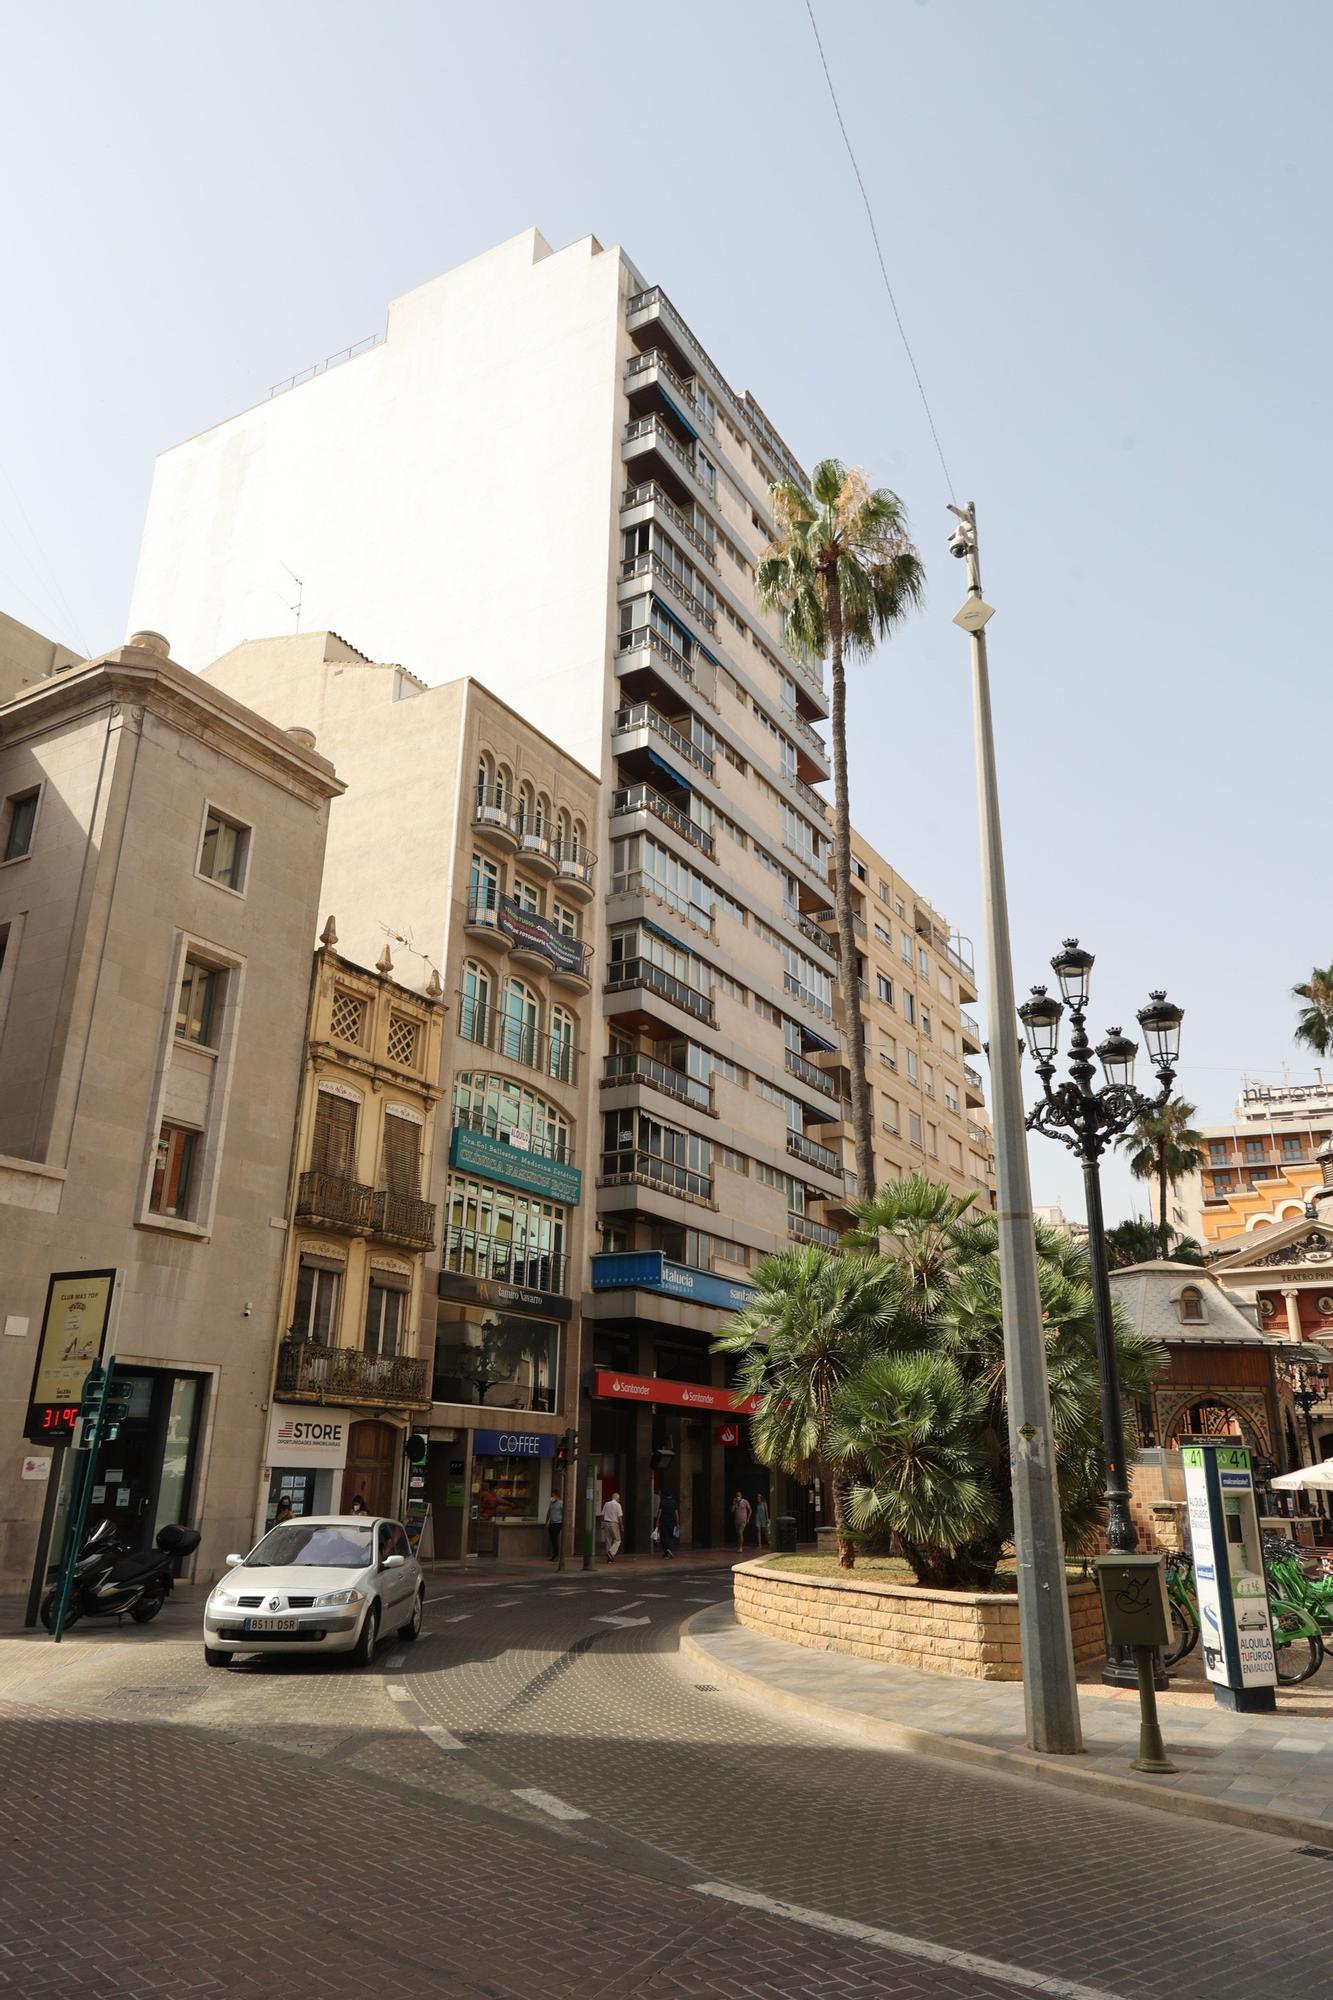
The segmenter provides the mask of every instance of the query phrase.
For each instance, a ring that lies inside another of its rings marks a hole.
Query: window
[[[559,1082],[572,1082],[574,1073],[574,1016],[564,1006],[556,1005],[551,1009],[548,1073]]]
[[[906,1072],[909,1081],[915,1084],[918,1080],[919,1068],[917,1052],[910,1049],[906,1053]]]
[[[420,1193],[420,1145],[422,1129],[414,1120],[402,1115],[395,1107],[386,1106],[379,1178],[380,1189],[388,1193],[417,1199]]]
[[[900,932],[900,954],[905,963],[910,967],[913,963],[913,942],[911,936],[905,932]]]
[[[954,996],[952,978],[942,970],[938,973],[938,986],[942,997],[947,1001],[952,1002]]]
[[[909,1113],[909,1136],[911,1144],[919,1149],[922,1148],[923,1139],[922,1134],[922,1120],[918,1113]]]
[[[749,1170],[749,1162],[747,1156],[725,1145],[718,1144],[715,1149],[715,1159],[718,1164],[739,1175],[746,1176]]]
[[[892,949],[891,933],[877,921],[873,925],[875,939],[887,948]]]
[[[883,878],[879,878],[877,894],[880,900],[887,904],[891,899],[891,891],[890,884]]]
[[[1188,1286],[1182,1289],[1179,1299],[1180,1320],[1185,1323],[1199,1323],[1205,1321],[1206,1316],[1202,1294],[1197,1287]]]
[[[363,1039],[366,1014],[366,1003],[362,998],[344,989],[335,989],[331,1010],[330,1025],[332,1035],[337,1039],[360,1045]]]
[[[924,1094],[929,1097],[933,1097],[935,1093],[934,1076],[933,1067],[929,1064],[924,1064],[922,1074]]]
[[[356,1133],[360,1106],[358,1100],[321,1088],[317,1093],[314,1132],[310,1164],[311,1170],[344,1179],[355,1179]]]
[[[467,961],[464,965],[457,1032],[466,1040],[486,1043],[492,1031],[492,985],[489,972],[476,961]]]
[[[931,1018],[929,1012],[923,1007],[920,1014],[920,1030],[923,1036],[931,1037],[932,1033]]]
[[[744,1005],[747,1000],[747,989],[722,969],[718,968],[715,975],[718,989],[732,1000]]]
[[[556,930],[560,935],[570,939],[577,940],[579,936],[579,922],[575,910],[560,903],[553,903],[552,918]]]
[[[1229,1170],[1214,1171],[1212,1176],[1214,1192],[1219,1194],[1233,1186],[1233,1176]]]
[[[946,1024],[941,1024],[941,1044],[945,1053],[951,1055],[957,1054],[957,1042],[953,1029]]]
[[[900,1107],[897,1099],[886,1094],[883,1098],[884,1114],[883,1122],[886,1130],[895,1135],[900,1132]]]
[[[1209,1141],[1209,1154],[1210,1162],[1215,1165],[1227,1164],[1228,1160],[1228,1145],[1226,1141]]]
[[[210,808],[207,812],[198,868],[199,875],[240,894],[244,889],[250,829]]]
[[[905,915],[905,906],[902,898],[895,898],[894,906],[897,916],[902,919]]]
[[[943,1100],[947,1111],[957,1114],[960,1108],[958,1096],[954,1087],[946,1083],[943,1087]]]
[[[469,880],[469,907],[472,911],[498,908],[500,897],[500,875],[498,866],[493,860],[474,852],[471,858]]]
[[[879,1000],[891,1007],[894,1003],[894,991],[892,981],[881,973],[876,973],[876,989]]]
[[[387,1037],[387,1052],[391,1061],[405,1068],[415,1069],[417,1065],[418,1024],[406,1016],[396,1013],[391,1013]]]
[[[515,879],[513,897],[518,908],[523,912],[529,914],[541,914],[541,898],[536,888],[524,880]]]
[[[572,1156],[568,1122],[563,1113],[528,1085],[506,1075],[466,1071],[458,1073],[454,1085],[453,1122],[506,1144],[545,1157],[567,1162]]]
[[[388,1274],[372,1274],[368,1288],[363,1345],[366,1355],[390,1358],[399,1354],[402,1329],[404,1291],[397,1286],[385,1281]]]
[[[290,1337],[297,1342],[309,1341],[326,1346],[335,1344],[338,1300],[342,1274],[341,1268],[330,1261],[302,1255],[298,1271]]]
[[[918,969],[923,979],[929,980],[930,974],[930,963],[928,953],[924,947],[918,947]]]
[[[193,1173],[199,1133],[195,1130],[164,1122],[161,1127],[156,1151],[149,1206],[152,1213],[185,1219],[190,1213]]]
[[[950,1136],[947,1140],[947,1154],[949,1167],[958,1172],[962,1171],[963,1160],[961,1142]]]
[[[30,852],[40,792],[38,787],[10,797],[5,803],[3,860],[7,862],[26,857]]]
[[[186,958],[178,1000],[174,1033],[182,1040],[211,1047],[214,1041],[213,1028],[220,992],[225,974],[192,958]]]
[[[754,1012],[758,1018],[772,1024],[777,1024],[782,1018],[778,1009],[757,993],[754,997]]]
[[[911,1026],[915,1023],[916,1014],[914,997],[911,992],[904,990],[902,997],[902,1011],[906,1022]]]
[[[1246,1139],[1245,1144],[1245,1155],[1247,1163],[1262,1163],[1265,1158],[1265,1149],[1263,1139]]]
[[[1282,1142],[1282,1155],[1285,1160],[1301,1160],[1303,1156],[1302,1151],[1302,1140],[1299,1135],[1283,1135]]]
[[[926,1127],[927,1139],[927,1149],[932,1156],[938,1157],[939,1152],[938,1135],[938,1127],[932,1123],[928,1123]]]
[[[718,1074],[739,1087],[746,1087],[748,1080],[748,1073],[743,1067],[732,1060],[717,1054],[713,1059],[713,1066]]]

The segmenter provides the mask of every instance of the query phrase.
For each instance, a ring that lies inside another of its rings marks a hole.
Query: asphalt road
[[[677,1650],[681,1621],[730,1593],[729,1571],[680,1560],[606,1570],[435,1578],[422,1641],[384,1647],[369,1673],[302,1659],[204,1669],[191,1612],[176,1606],[165,1626],[108,1635],[83,1626],[59,1652],[41,1640],[0,1640],[0,1994],[317,1996],[405,1990],[450,1996],[734,1996],[759,2000],[975,2000],[1029,1990],[1074,2000],[1265,1994],[1291,2000],[1327,1993],[1333,1953],[1333,1859],[1299,1854],[1292,1843],[1052,1791],[1013,1778],[859,1744],[703,1683]]]

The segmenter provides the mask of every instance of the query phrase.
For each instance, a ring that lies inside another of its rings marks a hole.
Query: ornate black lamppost
[[[1138,1543],[1130,1512],[1121,1392],[1116,1361],[1111,1295],[1108,1281],[1099,1167],[1102,1154],[1144,1114],[1167,1103],[1174,1081],[1183,1011],[1155,990],[1138,1017],[1161,1088],[1155,1100],[1138,1093],[1132,1082],[1137,1044],[1114,1027],[1094,1052],[1084,1029],[1093,956],[1070,938],[1051,962],[1064,998],[1058,1000],[1039,985],[1018,1010],[1043,1088],[1043,1098],[1026,1119],[1027,1128],[1064,1142],[1078,1157],[1083,1167],[1106,1475],[1107,1542],[1113,1552],[1132,1552]],[[1113,1685],[1137,1685],[1136,1669],[1127,1649],[1109,1650],[1102,1680]],[[1061,1017],[1068,1005],[1072,1029],[1068,1080],[1053,1087]],[[1094,1089],[1096,1054],[1107,1079],[1102,1089]]]

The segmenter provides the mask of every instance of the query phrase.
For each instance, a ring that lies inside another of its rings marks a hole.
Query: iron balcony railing
[[[519,816],[511,794],[503,788],[477,786],[474,792],[473,824],[494,826],[517,837],[519,830]]]
[[[813,912],[813,921],[822,927],[824,932],[836,939],[838,927],[837,913],[833,907],[825,907]],[[853,917],[853,933],[864,941],[867,937],[867,930],[865,920],[854,912]]]
[[[659,633],[655,627],[644,625],[620,634],[619,649],[622,653],[649,649],[655,652],[687,683],[694,684],[694,672],[690,662]]]
[[[623,433],[626,442],[646,438],[678,461],[701,490],[706,490],[706,485],[692,454],[681,445],[661,419],[654,415],[628,422]]]
[[[495,1280],[556,1295],[565,1294],[569,1259],[564,1253],[537,1242],[517,1240],[453,1225],[446,1230],[442,1249],[444,1269],[456,1274]]]
[[[591,888],[597,859],[597,855],[572,843],[565,843],[558,839],[552,841],[551,854],[557,868],[559,879],[564,882],[577,882]]]
[[[669,745],[679,757],[710,777],[714,774],[714,760],[692,742],[657,710],[648,703],[639,703],[616,711],[613,728],[617,734],[646,727]]]
[[[615,791],[612,800],[612,816],[643,811],[650,812],[706,855],[711,856],[714,850],[713,836],[697,824],[683,811],[646,783],[640,783]]]
[[[632,1052],[611,1054],[606,1059],[602,1085],[643,1082],[680,1101],[689,1103],[709,1113],[713,1111],[713,1090],[711,1085],[643,1053]]]
[[[976,1144],[981,1145],[988,1143],[989,1136],[985,1130],[969,1120],[967,1124],[967,1134],[970,1141]]]
[[[598,1186],[642,1185],[698,1202],[711,1204],[713,1191],[712,1177],[687,1168],[643,1149],[631,1147],[604,1151]]]
[[[649,481],[628,488],[622,498],[622,508],[627,509],[650,503],[663,512],[673,525],[712,566],[717,566],[716,544],[693,525],[657,483]]]
[[[459,991],[456,1010],[457,1032],[461,1039],[487,1049],[512,1062],[537,1071],[559,1082],[572,1083],[577,1079],[578,1053],[569,1035],[545,1033],[487,1001]]]
[[[511,1121],[502,1121],[498,1113],[481,1106],[468,1110],[455,1110],[452,1121],[455,1128],[464,1128],[504,1143],[510,1143],[510,1136],[516,1129]],[[566,1164],[573,1164],[574,1156],[573,1148],[567,1136],[542,1136],[521,1131],[515,1149]]]
[[[632,870],[611,877],[611,895],[641,896],[655,900],[676,911],[698,929],[711,935],[715,934],[715,919],[711,909],[706,909],[669,887],[654,875],[642,870]]]
[[[838,1174],[841,1170],[839,1158],[832,1150],[809,1139],[802,1133],[789,1128],[786,1137],[786,1148],[790,1155],[832,1174]]]
[[[984,1082],[980,1073],[972,1066],[965,1064],[963,1065],[965,1080],[974,1088],[981,1091],[984,1087]]]
[[[664,559],[654,551],[645,551],[623,560],[621,570],[622,581],[645,575],[655,576],[674,594],[710,633],[716,630],[716,616]]]
[[[711,415],[696,399],[694,386],[677,372],[659,349],[648,349],[631,357],[626,366],[626,377],[633,378],[654,368],[663,374],[689,406],[691,416],[708,430],[715,433],[716,427]]]
[[[611,963],[605,991],[611,992],[642,986],[697,1018],[715,1025],[715,1008],[709,996],[694,989],[645,958],[633,957]]]
[[[423,1406],[430,1401],[427,1358],[374,1355],[352,1348],[331,1347],[289,1338],[279,1344],[275,1393],[331,1403]]]
[[[829,1249],[836,1249],[840,1241],[839,1232],[804,1215],[789,1211],[787,1219],[788,1235],[798,1241]]]
[[[809,990],[796,975],[789,971],[784,971],[784,987],[786,992],[800,1001],[823,1018],[833,1020],[833,1011],[831,1004]]]
[[[960,1010],[960,1020],[963,1031],[980,1046],[981,1032],[977,1021],[974,1016],[965,1010]]]
[[[836,1097],[836,1087],[827,1075],[813,1063],[796,1051],[789,1048],[784,1050],[785,1067],[789,1074],[827,1095]]]
[[[371,1229],[375,1236],[412,1248],[430,1249],[435,1241],[436,1219],[436,1204],[418,1197],[384,1190],[375,1192],[372,1204]]]
[[[784,706],[781,712],[783,726],[798,736],[815,756],[825,763],[829,760],[829,748],[827,743],[806,719],[794,710]]]
[[[793,772],[782,770],[781,775],[785,783],[789,785],[807,805],[822,818],[827,818],[828,810],[827,800]]]
[[[320,1224],[333,1228],[369,1233],[372,1226],[373,1186],[319,1170],[309,1170],[299,1176],[296,1207],[296,1221]]]

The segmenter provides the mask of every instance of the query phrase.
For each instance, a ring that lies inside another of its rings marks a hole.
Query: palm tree
[[[1190,1125],[1197,1108],[1175,1097],[1162,1105],[1143,1111],[1130,1131],[1117,1143],[1128,1153],[1131,1174],[1146,1181],[1156,1177],[1158,1186],[1158,1233],[1161,1257],[1168,1257],[1172,1230],[1167,1211],[1170,1188],[1206,1164],[1203,1135]]]
[[[1309,980],[1292,987],[1292,997],[1307,1003],[1299,1018],[1294,1037],[1296,1041],[1305,1043],[1321,1056],[1328,1056],[1333,1049],[1333,964],[1324,968],[1313,967]]]
[[[847,761],[845,656],[869,653],[923,597],[924,569],[907,532],[906,514],[897,496],[887,489],[871,489],[864,475],[833,458],[817,463],[808,495],[793,481],[777,481],[769,490],[778,533],[757,564],[756,587],[759,605],[782,615],[789,650],[806,659],[829,657],[832,687],[831,713],[834,808],[835,904],[851,1069],[852,1117],[859,1191],[864,1196],[874,1192],[873,1116],[866,1072],[865,1029],[857,992]]]
[[[713,1350],[742,1356],[735,1386],[738,1393],[763,1397],[751,1420],[751,1442],[757,1458],[801,1478],[819,1466],[829,1470],[840,1565],[850,1569],[855,1561],[849,1514],[850,1476],[835,1468],[829,1448],[829,1430],[837,1392],[885,1342],[899,1308],[899,1285],[895,1274],[878,1261],[847,1257],[814,1248],[782,1251],[761,1259],[752,1276],[758,1293],[714,1339]]]
[[[1106,1242],[1108,1269],[1118,1269],[1153,1260],[1159,1255],[1161,1247],[1160,1231],[1155,1224],[1139,1218],[1130,1218],[1106,1231]],[[1205,1252],[1195,1239],[1179,1235],[1170,1247],[1170,1261],[1203,1266],[1206,1262]]]

